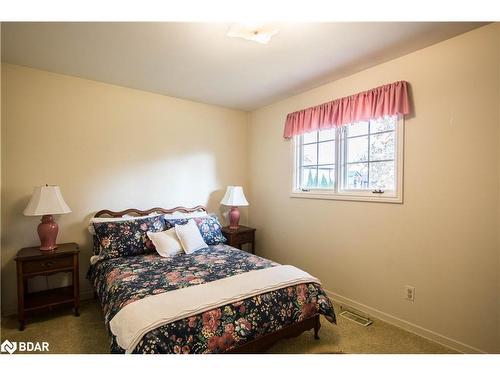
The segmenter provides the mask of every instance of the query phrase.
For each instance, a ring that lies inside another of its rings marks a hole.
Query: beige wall
[[[498,351],[500,354],[500,296],[498,299],[498,321],[497,319],[498,325]],[[500,217],[499,220],[499,225],[498,229],[499,243],[498,249],[499,253],[499,266],[498,272],[499,278],[498,279],[499,297],[500,295]],[[497,23],[498,35],[499,33],[498,42],[498,51],[497,49],[498,55],[497,57],[500,62],[500,23]],[[500,64],[499,62],[498,69],[499,67],[498,76],[498,86],[499,98],[500,96]],[[500,118],[500,104],[499,106],[499,120]],[[499,216],[500,214],[500,207],[499,209]],[[499,140],[499,144],[500,146],[500,141]],[[499,148],[499,153],[500,151],[500,147]],[[500,175],[499,173],[499,177],[500,179]],[[499,181],[499,185],[500,187],[500,183]],[[500,190],[499,188],[499,192],[500,194]]]
[[[490,25],[254,111],[250,118],[250,223],[257,228],[257,247],[260,254],[282,263],[289,263],[299,266],[321,278],[327,290],[412,325],[484,351],[499,352],[499,247],[498,240],[499,218],[499,25]],[[405,122],[404,204],[390,204],[290,198],[292,157],[291,142],[282,138],[285,115],[290,112],[397,80],[408,80],[411,85],[415,111]],[[403,299],[403,286],[408,284],[416,287],[416,298],[414,304]]]
[[[98,210],[105,208],[118,210],[130,207],[142,208],[205,204],[213,211],[217,211],[226,185],[239,184],[246,186],[247,144],[247,113],[76,78],[10,65],[2,65],[2,255],[2,311],[15,311],[16,292],[14,255],[19,248],[38,244],[36,229],[39,218],[22,216],[22,212],[29,199],[33,186],[47,183],[60,185],[65,199],[74,212],[59,217],[59,242],[76,241],[82,245],[81,264],[82,294],[89,294],[89,284],[84,280],[91,251],[86,225],[90,216]]]

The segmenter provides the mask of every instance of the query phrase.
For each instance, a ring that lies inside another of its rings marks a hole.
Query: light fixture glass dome
[[[277,34],[279,30],[274,26],[270,24],[252,23],[244,23],[242,24],[239,23],[231,25],[231,26],[227,33],[227,36],[241,38],[246,40],[253,41],[263,44],[267,44],[273,36]]]

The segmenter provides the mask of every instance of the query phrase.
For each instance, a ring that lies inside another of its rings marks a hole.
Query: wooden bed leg
[[[321,326],[320,319],[320,315],[316,315],[314,322],[314,336],[315,340],[319,340],[319,331]]]

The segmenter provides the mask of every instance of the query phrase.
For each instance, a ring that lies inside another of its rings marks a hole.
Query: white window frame
[[[293,161],[292,165],[292,183],[290,197],[294,198],[323,199],[354,201],[379,202],[394,203],[403,203],[403,182],[404,160],[404,119],[401,115],[397,117],[395,133],[396,140],[395,165],[395,191],[385,191],[381,194],[373,193],[373,189],[359,190],[339,190],[339,186],[342,170],[340,162],[341,158],[340,133],[345,130],[340,130],[336,133],[335,144],[336,144],[335,173],[336,177],[333,189],[313,189],[306,191],[297,188],[299,179],[298,168],[300,165],[300,136],[293,137],[292,157]]]

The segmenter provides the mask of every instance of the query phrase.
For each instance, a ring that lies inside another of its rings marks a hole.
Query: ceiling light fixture
[[[269,24],[259,24],[255,23],[251,24],[247,24],[233,24],[229,29],[226,35],[230,37],[235,37],[264,44],[267,44],[274,35],[278,33],[279,30],[276,27]]]

